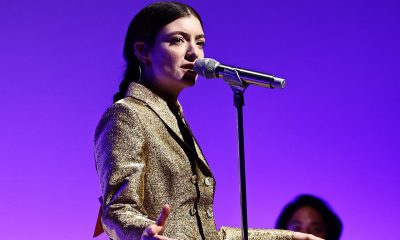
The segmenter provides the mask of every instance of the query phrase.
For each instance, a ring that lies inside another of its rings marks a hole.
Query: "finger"
[[[324,239],[317,237],[311,234],[307,234],[307,238],[305,239],[310,240],[324,240]]]
[[[311,234],[307,234],[299,232],[294,232],[293,235],[292,239],[295,240],[322,240],[324,239],[315,236]]]
[[[168,217],[170,213],[170,209],[171,210],[169,205],[167,203],[163,208],[158,219],[157,219],[156,223],[158,226],[162,226],[164,227],[166,223]]]
[[[147,235],[149,236],[153,236],[157,234],[158,234],[158,233],[160,230],[158,226],[154,224],[150,225],[150,226],[145,229],[147,230],[145,230]]]
[[[325,240],[322,238],[320,238],[312,235],[312,236],[311,240]]]
[[[172,239],[161,235],[156,235],[154,236],[142,236],[141,240],[174,240],[176,239]]]
[[[161,240],[175,240],[164,236],[159,235],[161,236],[157,236],[158,239]]]

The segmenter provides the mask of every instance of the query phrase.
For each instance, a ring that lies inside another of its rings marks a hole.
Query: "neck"
[[[165,101],[166,101],[168,105],[174,104],[174,106],[177,102],[177,98],[180,92],[181,91],[175,92],[177,93],[164,90],[158,86],[154,84],[150,81],[142,81],[141,84],[145,86],[156,94],[160,97]]]

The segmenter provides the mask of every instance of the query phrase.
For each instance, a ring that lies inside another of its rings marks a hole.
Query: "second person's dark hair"
[[[153,45],[156,37],[161,28],[179,18],[193,15],[198,18],[202,25],[202,21],[198,13],[191,7],[185,4],[177,2],[156,2],[145,7],[134,17],[130,24],[126,35],[123,53],[124,58],[126,62],[126,69],[124,77],[119,86],[119,91],[113,96],[113,103],[125,97],[126,92],[131,82],[139,81],[140,73],[139,67],[143,67],[137,58],[134,52],[134,43],[137,41],[143,41],[149,46]]]
[[[332,211],[327,203],[321,199],[317,197],[308,194],[304,194],[298,196],[291,202],[285,206],[278,218],[275,227],[278,229],[287,229],[289,221],[295,212],[299,209],[306,206],[314,208],[315,210],[319,212],[327,228],[327,233],[326,240],[337,240],[340,238],[342,230],[342,223],[339,217]]]

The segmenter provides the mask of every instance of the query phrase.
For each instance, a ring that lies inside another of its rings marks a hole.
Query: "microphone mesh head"
[[[197,59],[194,64],[194,71],[198,74],[208,79],[211,78],[218,78],[217,74],[216,69],[219,64],[220,63],[215,60],[210,58],[204,58],[200,59]]]

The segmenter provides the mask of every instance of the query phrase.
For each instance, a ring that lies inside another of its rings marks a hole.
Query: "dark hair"
[[[172,2],[157,2],[149,5],[142,9],[133,19],[130,24],[126,35],[123,53],[124,58],[126,62],[126,68],[125,75],[119,86],[119,91],[114,95],[113,100],[115,102],[125,97],[126,92],[131,82],[139,81],[140,73],[139,66],[143,67],[137,58],[134,52],[134,44],[138,41],[142,41],[151,47],[153,45],[157,35],[161,28],[177,19],[188,16],[193,15],[198,18],[202,26],[201,18],[198,13],[191,7],[185,4],[170,1]]]
[[[285,206],[278,218],[275,227],[278,229],[287,229],[289,221],[293,215],[299,208],[307,206],[313,208],[320,213],[324,222],[326,226],[326,240],[339,240],[342,230],[342,223],[338,216],[333,212],[327,203],[323,200],[315,196],[303,194],[298,196],[291,202]]]

